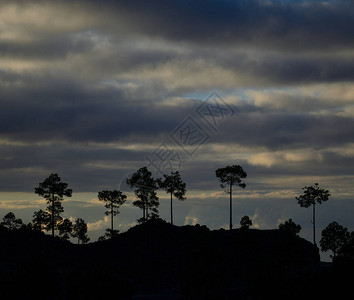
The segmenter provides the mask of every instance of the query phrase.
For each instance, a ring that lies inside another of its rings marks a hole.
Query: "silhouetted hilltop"
[[[28,230],[8,231],[0,231],[0,274],[2,294],[8,297],[16,296],[28,299],[102,299],[113,294],[115,299],[129,299],[133,296],[138,299],[264,299],[265,295],[271,296],[275,299],[295,299],[301,289],[307,290],[307,296],[320,291],[313,289],[312,283],[318,283],[318,278],[329,280],[333,274],[331,268],[324,268],[320,266],[318,251],[306,240],[278,230],[264,230],[238,229],[230,231],[221,229],[212,231],[204,226],[173,226],[161,220],[156,220],[134,227],[113,239],[84,245],[75,245],[41,233]]]

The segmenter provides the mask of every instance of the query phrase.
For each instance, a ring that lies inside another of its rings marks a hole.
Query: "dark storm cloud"
[[[25,33],[31,38],[27,40],[17,39],[0,41],[0,52],[3,57],[51,62],[63,60],[70,55],[77,55],[77,60],[83,60],[71,71],[92,76],[114,77],[125,72],[154,72],[160,67],[170,68],[193,65],[197,60],[205,68],[219,67],[231,72],[239,79],[241,73],[246,78],[233,84],[242,85],[251,80],[258,84],[304,84],[322,82],[336,82],[354,80],[352,55],[340,53],[353,47],[352,36],[354,5],[345,1],[329,1],[324,3],[319,1],[199,1],[102,1],[99,5],[94,1],[63,2],[52,8],[69,14],[68,19],[82,18],[78,25],[73,24],[71,29],[60,30],[60,25],[54,25],[49,22],[47,26],[28,26]],[[127,40],[151,39],[150,48]],[[162,41],[174,44],[165,50],[159,43]],[[29,3],[23,9],[32,7]],[[40,1],[31,3],[38,6]],[[182,47],[179,52],[177,45]],[[152,49],[154,42],[157,46]]]
[[[43,60],[58,59],[62,59],[71,54],[89,52],[93,47],[93,42],[86,39],[76,39],[73,37],[65,35],[53,35],[49,36],[41,36],[33,41],[0,41],[0,52],[2,57],[8,57],[20,59],[38,59]]]
[[[71,8],[73,13],[71,17],[88,15],[98,29],[114,35],[118,34],[129,35],[135,34],[166,39],[177,42],[187,42],[199,44],[209,47],[217,47],[226,45],[235,46],[255,46],[292,51],[307,50],[332,51],[336,49],[342,49],[353,45],[352,35],[354,6],[352,1],[266,1],[257,0],[225,1],[206,0],[186,1],[161,0],[155,1],[135,0],[133,1],[62,1],[57,7]],[[32,3],[40,5],[38,1],[32,1]]]
[[[263,47],[267,49],[281,49],[289,51],[316,50],[322,52],[327,52],[352,47],[354,42],[352,36],[354,6],[351,1],[265,1],[258,0],[226,1],[205,0],[187,1],[160,0],[155,1],[136,0],[132,1],[64,1],[57,5],[56,9],[71,8],[72,14],[68,18],[88,15],[86,30],[92,30],[92,23],[98,31],[114,36],[129,36],[134,35],[161,38],[176,42],[186,42],[213,48],[223,47],[228,45],[232,47],[239,46]],[[73,38],[61,37],[55,30],[56,37],[49,37],[49,29],[44,28],[40,30],[36,29],[34,33],[36,37],[46,39],[37,43],[17,45],[13,43],[4,43],[3,48],[5,53],[14,51],[14,55],[23,55],[25,51],[32,55],[37,56],[36,49],[44,56],[49,55],[62,55],[69,51],[68,47],[80,51],[91,47],[88,41],[84,40],[74,42]],[[86,27],[81,23],[75,30],[79,31]],[[40,5],[37,0],[30,3]],[[24,7],[30,7],[28,3]]]
[[[28,86],[20,90],[3,88],[0,95],[3,100],[0,112],[0,131],[3,138],[15,141],[24,141],[28,142],[45,141],[96,142],[129,141],[133,143],[152,141],[159,143],[166,137],[187,117],[193,115],[195,108],[194,102],[180,99],[177,106],[166,105],[159,99],[136,99],[126,95],[123,88],[106,87],[97,89],[88,87],[79,82],[71,79],[32,77]],[[354,141],[354,129],[353,118],[330,115],[316,115],[312,113],[321,108],[320,103],[310,111],[306,105],[298,111],[273,109],[273,111],[247,104],[237,107],[238,113],[231,119],[224,122],[213,137],[213,142],[236,143],[251,147],[263,146],[269,149],[295,149],[307,147],[319,148],[340,145]],[[6,75],[9,81],[23,80],[10,73]],[[296,107],[296,96],[292,101]]]
[[[2,145],[0,151],[0,191],[11,191],[11,190],[27,192],[32,191],[33,185],[40,181],[47,173],[51,172],[64,174],[71,183],[76,192],[83,191],[96,191],[102,186],[118,186],[120,179],[129,172],[124,169],[129,169],[129,164],[134,164],[139,156],[143,159],[146,154],[146,150],[114,148],[109,148],[87,144],[59,143],[52,143],[48,144],[17,145],[12,144]],[[9,183],[12,178],[13,182]]]
[[[143,137],[157,135],[173,129],[193,104],[187,102],[185,106],[178,107],[166,106],[153,99],[149,102],[145,99],[135,99],[125,95],[124,90],[107,86],[99,88],[93,88],[69,78],[59,78],[29,76],[30,80],[24,75],[16,75],[12,73],[4,73],[8,81],[21,81],[25,77],[27,86],[22,85],[21,89],[4,87],[0,92],[0,97],[2,101],[2,106],[0,112],[0,131],[2,136],[7,138],[31,141],[54,140],[89,141],[110,141],[136,135]]]
[[[176,41],[187,41],[195,43],[205,43],[209,45],[221,44],[240,45],[257,45],[272,48],[281,48],[292,51],[315,49],[325,51],[346,47],[353,44],[352,37],[352,29],[354,25],[353,15],[354,7],[350,1],[330,1],[326,2],[314,1],[217,1],[210,0],[186,1],[141,1],[110,1],[94,8],[107,13],[114,6],[114,12],[124,16],[126,21],[126,31],[153,36],[157,36]],[[91,5],[95,5],[92,0]]]
[[[64,165],[72,167],[74,163],[77,166],[90,163],[97,160],[101,162],[111,162],[115,160],[130,161],[135,159],[138,155],[143,156],[145,152],[138,149],[134,150],[120,149],[108,149],[99,147],[60,143],[52,143],[54,144],[34,145],[6,145],[1,147],[1,169],[20,168],[32,168],[36,167],[43,168],[48,167],[53,168],[61,162]]]
[[[231,142],[252,147],[263,146],[269,149],[294,149],[310,147],[317,148],[335,146],[347,143],[354,142],[354,120],[350,117],[344,117],[332,115],[316,115],[302,111],[297,112],[275,111],[265,111],[260,108],[239,108],[239,113],[233,118],[224,122],[219,131],[213,138],[218,142]]]
[[[338,57],[324,58],[302,57],[283,57],[280,55],[274,56],[265,56],[260,59],[253,59],[250,57],[237,58],[229,59],[225,62],[225,58],[218,63],[225,66],[226,69],[230,69],[238,73],[243,73],[248,74],[254,78],[259,77],[265,82],[272,84],[304,84],[330,82],[350,81],[354,79],[354,63],[352,58],[342,58]]]

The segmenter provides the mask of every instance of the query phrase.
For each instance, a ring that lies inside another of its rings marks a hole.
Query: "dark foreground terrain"
[[[223,230],[211,231],[203,225],[177,227],[157,220],[137,226],[111,240],[82,245],[77,245],[57,239],[39,232],[24,230],[0,232],[0,299],[343,299],[352,296],[352,262],[343,260],[332,266],[320,262],[318,251],[308,241],[278,230],[261,230],[241,229],[229,231]]]

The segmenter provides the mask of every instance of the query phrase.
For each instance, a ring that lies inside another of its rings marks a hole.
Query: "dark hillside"
[[[97,242],[86,245],[76,245],[36,232],[25,230],[0,232],[0,271],[1,289],[4,299],[15,296],[24,299],[102,299],[114,293],[114,299],[128,299],[133,297],[139,299],[262,299],[267,295],[280,300],[286,293],[288,299],[294,299],[300,290],[294,286],[304,285],[303,280],[314,281],[326,272],[331,276],[333,272],[320,268],[318,251],[314,256],[314,248],[308,241],[277,230],[221,230],[211,231],[205,226],[189,226],[177,227],[160,220],[156,220],[133,228],[112,240]],[[312,291],[309,284],[308,295]]]

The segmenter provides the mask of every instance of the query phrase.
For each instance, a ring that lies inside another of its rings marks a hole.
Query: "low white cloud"
[[[224,223],[224,224],[220,226],[220,229],[223,229],[228,230],[229,228],[229,224]]]
[[[210,191],[206,192],[202,191],[193,191],[192,198],[193,196],[193,199],[203,200],[219,198],[223,196],[225,193],[222,191],[216,191],[214,192]]]
[[[26,3],[26,5],[21,6],[14,4],[10,4],[2,6],[0,12],[0,25],[2,29],[0,37],[7,39],[25,41],[29,39],[36,40],[36,35],[30,35],[26,34],[30,30],[49,32],[49,31],[58,33],[63,32],[67,32],[83,28],[88,21],[92,22],[93,20],[88,15],[75,13],[75,17],[68,17],[68,15],[72,15],[75,10],[69,8],[64,5],[60,5],[57,3],[52,2],[38,4],[32,3]],[[7,34],[3,36],[3,32],[7,32]]]
[[[349,118],[354,118],[354,105],[351,105],[344,107],[342,110],[338,111],[337,115],[340,117]]]
[[[258,165],[263,166],[270,167],[278,163],[280,163],[281,157],[282,156],[272,153],[259,153],[251,156],[247,161],[252,165]]]
[[[26,209],[30,208],[37,209],[42,208],[44,203],[42,200],[35,201],[19,200],[1,200],[0,203],[0,208],[3,210],[9,210]]]
[[[32,209],[37,210],[35,209],[43,208],[46,204],[45,200],[40,198],[37,194],[32,193],[10,192],[1,192],[0,195],[0,209],[5,211],[12,210],[28,209]]]
[[[252,221],[252,227],[256,229],[270,229],[274,228],[273,224],[269,224],[269,220],[266,219],[264,215],[263,217],[258,213],[260,212],[255,212],[254,215],[250,216],[250,218]]]
[[[110,221],[110,217],[108,216],[104,216],[104,218],[99,220],[95,222],[89,222],[87,223],[88,231],[97,231],[102,230],[109,227]]]
[[[117,224],[117,229],[118,229],[120,233],[124,232],[133,227],[137,225],[138,224],[135,220],[134,222],[128,223],[124,223],[124,224],[122,223],[118,225]]]
[[[101,231],[103,232],[106,228],[110,228],[111,224],[111,217],[109,216],[104,216],[104,218],[94,222],[89,222],[87,223],[88,229],[88,231]],[[119,230],[119,232],[124,232],[128,230],[129,228],[133,227],[138,224],[136,223],[138,222],[134,221],[129,223],[128,222],[120,223],[114,226],[114,229]]]
[[[323,161],[323,154],[317,151],[310,149],[300,149],[302,150],[290,151],[284,151],[268,152],[258,153],[250,156],[247,160],[251,165],[260,166],[271,167],[275,165],[280,165],[285,163],[313,161]]]
[[[193,226],[197,224],[198,224],[198,218],[193,216],[186,216],[185,218],[184,225],[193,225]]]
[[[244,93],[247,101],[251,103],[256,107],[278,111],[298,112],[309,113],[312,115],[333,115],[333,114],[344,117],[353,117],[354,91],[354,84],[350,83],[331,83],[327,84],[321,84],[301,85],[294,87],[265,88],[260,90],[248,89]]]
[[[340,82],[338,83],[334,83],[322,85],[318,85],[314,86],[314,90],[315,90],[318,97],[328,99],[327,101],[331,101],[335,103],[342,103],[353,104],[354,102],[354,84],[351,82]]]

